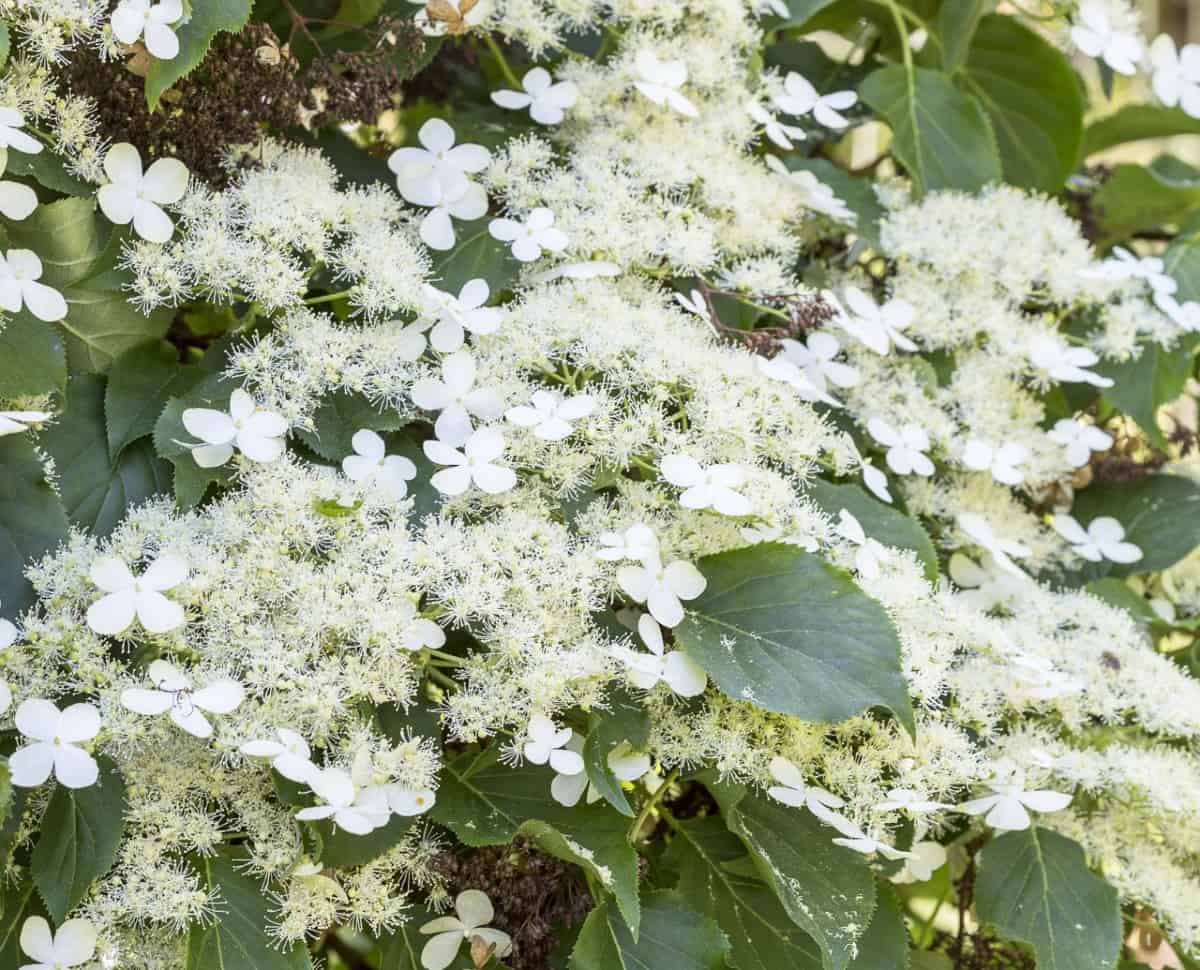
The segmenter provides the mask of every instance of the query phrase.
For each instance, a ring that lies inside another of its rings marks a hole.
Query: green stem
[[[304,303],[310,306],[332,302],[347,297],[353,292],[353,287],[339,292],[306,299]]]
[[[904,23],[903,12],[895,0],[884,0],[891,13],[898,33],[902,51],[903,62],[907,73],[912,76],[914,69],[913,60],[908,37],[908,32]]]
[[[483,35],[484,39],[490,51],[497,61],[501,71],[505,78],[512,87],[519,91],[523,90],[523,86],[510,67],[500,47],[490,32]]]
[[[635,842],[638,834],[644,824],[658,803],[666,794],[668,789],[679,776],[680,771],[677,767],[671,771],[659,787],[644,804],[631,826],[628,835],[629,842]]]
[[[426,647],[425,652],[428,657],[441,661],[445,666],[461,667],[465,665],[465,661],[463,658],[438,650]]]
[[[426,676],[443,688],[449,690],[458,690],[460,685],[450,677],[442,673],[438,668],[430,666],[426,668]]]

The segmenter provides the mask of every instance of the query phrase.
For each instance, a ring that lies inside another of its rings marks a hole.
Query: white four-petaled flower
[[[824,393],[827,382],[843,389],[857,385],[860,375],[856,369],[835,359],[840,351],[840,343],[834,335],[821,331],[810,333],[806,341],[802,341],[785,338],[781,340],[781,357],[799,367],[810,381]]]
[[[1128,564],[1139,561],[1143,556],[1142,550],[1135,544],[1125,541],[1125,529],[1118,520],[1109,516],[1102,516],[1092,519],[1086,529],[1072,516],[1058,513],[1052,520],[1053,528],[1072,545],[1072,550],[1082,558],[1094,562],[1106,560],[1122,564]]]
[[[442,379],[425,378],[418,380],[412,387],[411,396],[414,403],[425,410],[440,412],[435,424],[436,438],[452,446],[459,446],[469,438],[473,430],[472,417],[489,420],[499,417],[503,410],[503,402],[498,392],[492,389],[475,387],[476,365],[473,356],[465,350],[460,350],[442,359]]]
[[[685,618],[682,602],[698,598],[704,591],[708,582],[694,565],[683,560],[675,560],[664,567],[656,554],[644,558],[639,566],[622,566],[617,572],[617,582],[621,589],[637,603],[646,605],[652,617],[661,625],[670,628],[677,626]]]
[[[901,871],[890,877],[892,883],[903,884],[927,881],[946,862],[948,857],[945,847],[936,841],[926,840],[913,843],[911,849],[911,856]]]
[[[879,444],[887,449],[885,457],[888,467],[898,475],[916,474],[925,477],[932,476],[935,470],[932,462],[925,453],[931,446],[927,433],[919,425],[910,422],[897,429],[883,419],[875,417],[868,421],[868,431]]]
[[[89,787],[97,781],[99,770],[96,760],[77,744],[93,739],[99,732],[102,723],[98,709],[89,703],[72,704],[60,712],[53,702],[43,699],[30,699],[19,705],[15,714],[15,723],[19,732],[32,742],[17,749],[8,760],[12,784],[21,787],[35,787],[41,785],[53,774],[59,783],[69,788]]]
[[[906,301],[894,299],[880,305],[870,296],[858,288],[848,287],[844,293],[844,301],[849,314],[838,317],[839,325],[871,350],[882,355],[887,355],[893,346],[906,351],[917,351],[917,345],[902,333],[915,319],[915,308]]]
[[[150,0],[122,0],[112,13],[111,22],[113,34],[122,44],[131,45],[142,39],[148,52],[159,60],[172,60],[178,55],[180,48],[179,40],[171,25],[176,23],[183,17],[183,6],[181,0],[163,0],[152,4]]]
[[[132,222],[135,232],[145,240],[154,243],[166,243],[174,233],[174,223],[160,206],[177,203],[186,194],[189,178],[188,168],[175,158],[161,158],[155,161],[143,172],[141,157],[136,147],[128,143],[119,143],[109,148],[104,161],[104,169],[109,181],[98,190],[97,197],[102,212],[113,224],[126,225]]]
[[[507,218],[491,219],[488,228],[489,234],[498,241],[510,243],[512,256],[522,262],[531,262],[540,258],[543,252],[559,253],[568,246],[569,240],[565,233],[554,227],[555,216],[552,210],[544,207],[536,207],[530,211],[524,222]]]
[[[674,693],[684,697],[698,696],[705,691],[707,684],[707,675],[703,668],[681,650],[666,651],[661,629],[655,618],[649,614],[642,614],[637,622],[639,636],[652,653],[647,654],[624,647],[613,647],[613,654],[624,663],[627,669],[630,682],[640,689],[651,690],[660,682],[665,683]]]
[[[954,583],[962,590],[959,596],[976,608],[986,612],[999,607],[1010,607],[1026,590],[1027,576],[1000,568],[990,554],[986,552],[979,563],[962,553],[956,551],[950,558],[947,571]]]
[[[302,735],[287,728],[276,728],[276,738],[252,740],[241,745],[240,752],[250,757],[271,759],[271,766],[282,776],[298,783],[306,783],[317,769],[311,760],[311,749]]]
[[[162,594],[185,581],[188,574],[188,564],[178,556],[168,553],[159,556],[140,577],[135,577],[124,561],[114,556],[98,558],[91,567],[90,576],[96,586],[107,594],[88,608],[87,623],[93,631],[106,635],[119,635],[129,628],[136,617],[148,633],[163,633],[181,626],[185,620],[183,608]]]
[[[990,783],[990,794],[959,804],[958,810],[970,815],[985,814],[985,822],[993,828],[1002,831],[1012,831],[1028,829],[1031,823],[1029,809],[1039,812],[1054,812],[1065,808],[1072,800],[1072,795],[1046,790],[1024,790],[1024,776],[1018,771],[1013,771]]]
[[[439,491],[452,497],[462,494],[473,485],[488,494],[498,494],[509,491],[516,485],[517,477],[512,469],[495,463],[503,454],[505,447],[504,435],[494,427],[483,427],[474,431],[460,450],[436,439],[424,442],[423,448],[427,457],[436,464],[447,466],[430,477],[430,482]]]
[[[661,61],[654,52],[643,48],[636,56],[634,65],[639,79],[633,83],[635,88],[643,95],[657,105],[665,105],[685,117],[695,117],[699,114],[695,106],[679,89],[687,82],[688,74],[686,63],[681,60]]]
[[[1062,382],[1085,382],[1101,388],[1111,387],[1114,381],[1086,369],[1099,361],[1098,355],[1089,348],[1072,346],[1055,334],[1038,334],[1030,344],[1029,357],[1032,364],[1036,369],[1044,371],[1053,379]]]
[[[505,415],[508,420],[517,426],[532,428],[534,435],[543,440],[554,442],[561,441],[568,437],[574,429],[573,423],[591,414],[595,410],[596,402],[594,397],[584,394],[565,397],[560,392],[549,390],[538,390],[533,393],[530,404],[510,408]]]
[[[369,429],[361,429],[352,436],[351,444],[355,454],[345,457],[342,462],[343,474],[356,483],[367,482],[397,502],[407,495],[407,482],[415,478],[417,473],[416,465],[409,458],[399,455],[387,455],[385,442],[377,433]]]
[[[524,757],[532,763],[539,765],[549,764],[554,771],[562,775],[574,775],[584,771],[584,763],[581,755],[567,747],[572,738],[572,731],[570,727],[560,728],[547,716],[539,713],[532,716],[527,727],[527,739],[523,746]]]
[[[467,220],[479,218],[487,212],[487,193],[467,176],[483,171],[492,160],[487,148],[473,144],[455,145],[456,133],[446,122],[435,118],[426,122],[417,132],[421,148],[410,147],[398,149],[389,156],[388,166],[396,174],[398,191],[409,202],[432,210],[423,218],[419,231],[422,240],[433,249],[445,251],[452,248],[456,240],[452,219]]]
[[[1113,437],[1093,424],[1086,423],[1074,418],[1065,418],[1057,421],[1051,431],[1047,432],[1047,436],[1053,441],[1064,446],[1066,459],[1074,467],[1081,467],[1089,463],[1091,452],[1107,451],[1113,444]]]
[[[253,462],[271,462],[280,457],[285,449],[283,438],[289,428],[286,420],[276,413],[261,409],[247,392],[239,388],[231,392],[229,413],[207,408],[190,408],[183,411],[182,422],[187,430],[205,443],[192,448],[191,453],[197,465],[203,468],[219,467],[229,461],[236,449]]]
[[[352,834],[364,835],[386,824],[390,816],[390,807],[386,790],[381,786],[358,786],[350,773],[340,768],[326,768],[313,771],[306,780],[311,789],[324,804],[300,809],[294,816],[300,820],[313,820],[332,819],[336,826]]]
[[[660,462],[660,471],[664,480],[684,490],[680,496],[680,503],[685,509],[711,509],[721,514],[731,516],[743,516],[752,513],[752,504],[749,499],[736,490],[746,484],[745,470],[739,465],[732,463],[724,463],[702,466],[697,460],[686,454],[671,454],[663,457]]]
[[[22,924],[19,941],[21,948],[34,962],[23,966],[20,970],[68,970],[91,962],[95,954],[97,939],[97,931],[93,923],[87,919],[77,918],[63,922],[55,934],[48,923],[42,916],[30,916]]]
[[[413,326],[417,332],[432,328],[429,333],[429,344],[440,353],[451,353],[462,347],[467,331],[478,336],[495,332],[500,327],[501,315],[499,308],[486,307],[489,296],[489,286],[483,278],[476,278],[465,283],[457,296],[427,284],[422,289],[420,313]],[[421,355],[418,351],[410,357],[414,360]],[[421,340],[421,352],[425,344]]]
[[[1082,53],[1090,57],[1102,59],[1113,71],[1126,75],[1136,74],[1136,66],[1142,55],[1142,42],[1136,34],[1115,29],[1112,23],[1109,4],[1102,0],[1083,0],[1075,17],[1075,22],[1070,31],[1071,39]]]
[[[61,320],[68,314],[67,302],[59,291],[38,281],[44,272],[41,260],[33,251],[25,249],[13,249],[0,256],[0,309],[13,313],[19,312],[23,304],[37,318],[48,323]]]
[[[236,709],[244,698],[244,690],[241,684],[227,677],[216,678],[202,688],[193,689],[190,679],[169,662],[159,659],[149,664],[148,675],[154,688],[128,688],[121,693],[121,704],[129,710],[142,715],[153,716],[169,713],[170,719],[181,729],[198,738],[209,738],[214,730],[204,713],[227,714]]]
[[[796,193],[802,206],[828,216],[836,221],[853,224],[857,217],[844,201],[838,197],[832,188],[819,180],[814,173],[805,169],[791,170],[779,157],[769,154],[766,158],[767,167],[787,180]]]
[[[425,935],[434,934],[422,949],[421,962],[425,970],[444,970],[452,964],[463,942],[479,938],[487,946],[493,948],[491,955],[500,960],[511,951],[511,938],[504,932],[488,927],[495,915],[492,903],[486,894],[477,890],[467,890],[457,896],[455,903],[456,916],[439,917],[420,927],[420,932]]]
[[[555,83],[548,71],[540,67],[535,67],[526,73],[522,79],[523,91],[505,89],[491,93],[491,100],[500,107],[512,110],[529,109],[530,116],[534,121],[544,125],[557,125],[563,120],[565,111],[576,103],[578,96],[578,86],[572,81]]]
[[[845,128],[850,122],[839,112],[853,106],[858,101],[857,94],[852,90],[844,90],[821,95],[807,79],[795,72],[789,72],[784,79],[783,90],[775,95],[773,99],[778,108],[788,114],[798,117],[811,113],[814,119],[823,126],[837,130]]]
[[[1029,459],[1029,449],[1019,442],[1003,442],[998,445],[984,439],[972,438],[966,442],[961,458],[964,465],[972,470],[989,472],[996,481],[1009,486],[1020,484],[1024,479],[1024,471],[1018,466]]]

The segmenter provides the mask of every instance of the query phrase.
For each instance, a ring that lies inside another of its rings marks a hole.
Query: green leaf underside
[[[1184,134],[1200,134],[1200,119],[1192,118],[1181,109],[1149,104],[1129,104],[1112,113],[1094,121],[1086,128],[1083,148],[1084,154],[1089,155],[1117,145],[1139,140],[1163,138]]]
[[[976,890],[976,905],[980,920],[994,925],[1001,934],[1030,943],[1036,951],[1038,970],[1102,970],[1114,967],[1121,949],[1122,925],[1116,891],[1088,869],[1082,849],[1073,840],[1034,825],[1027,830],[1004,833],[986,845],[980,854]]]
[[[725,965],[725,955],[729,948],[728,940],[714,922],[690,909],[678,894],[665,891],[647,893],[642,904],[643,917],[641,930],[636,941],[628,928],[607,901],[600,902],[587,917],[570,958],[569,970],[721,970]]]
[[[241,869],[242,859],[229,849],[221,849],[214,855],[195,859],[194,864],[205,887],[219,892],[218,919],[206,924],[193,924],[188,935],[187,970],[310,970],[311,962],[307,948],[301,942],[283,950],[276,939],[268,935],[267,926],[271,918],[271,904],[263,892],[259,879]]]
[[[470,846],[503,844],[522,834],[533,838],[544,851],[589,869],[616,898],[625,920],[638,932],[637,856],[627,838],[628,821],[603,804],[568,808],[555,802],[549,794],[553,773],[550,769],[531,765],[513,768],[501,763],[494,747],[480,754],[464,753],[445,767],[431,819],[450,828],[461,841]]]
[[[40,826],[40,833],[31,861],[33,878],[50,914],[56,923],[61,923],[75,906],[85,898],[93,882],[107,873],[115,862],[122,833],[126,800],[124,782],[113,764],[102,757],[100,778],[96,784],[87,788],[73,790],[59,785],[52,796]]]
[[[860,590],[847,573],[792,545],[768,543],[703,558],[698,565],[708,584],[704,594],[689,603],[686,618],[675,631],[677,641],[727,695],[773,711],[816,721],[840,721],[877,706],[887,708],[912,732],[915,726],[908,693],[900,668],[898,637],[883,607]]]
[[[860,89],[861,98],[887,121],[893,132],[893,153],[924,192],[942,189],[972,191],[1001,178],[1001,164],[994,135],[979,102],[960,91],[945,74],[924,68],[913,68],[911,73],[899,64],[877,70],[867,77]]]
[[[747,793],[745,789],[730,786],[710,785],[729,827],[744,843],[763,879],[772,887],[788,915],[818,944],[826,970],[846,970],[857,952],[858,941],[870,924],[877,900],[873,877],[864,857],[831,841],[838,833],[807,811],[786,806],[761,793]]]

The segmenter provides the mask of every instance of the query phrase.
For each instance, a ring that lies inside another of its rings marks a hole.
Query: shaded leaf
[[[570,970],[711,970],[722,970],[730,944],[715,922],[693,911],[677,893],[658,891],[647,894],[643,901],[643,926],[636,941],[618,914],[604,900],[593,909],[582,927],[569,962]]]
[[[1116,891],[1088,869],[1081,846],[1067,838],[1037,825],[1023,831],[1006,832],[985,845],[979,855],[975,894],[976,908],[981,921],[994,925],[1002,935],[1030,943],[1035,951],[1039,970],[1101,970],[1114,967],[1121,951],[1122,924]]]
[[[491,298],[508,287],[516,275],[519,264],[509,254],[508,246],[492,237],[487,230],[493,216],[485,216],[479,220],[456,224],[457,244],[452,250],[434,256],[431,276],[438,288],[457,296],[464,283],[479,277],[487,281]]]
[[[124,353],[114,362],[108,373],[105,397],[106,431],[110,454],[116,456],[129,444],[153,433],[155,423],[169,398],[184,393],[191,382],[197,382],[202,375],[198,368],[181,368],[174,348],[160,341],[153,341],[135,347]]]
[[[26,311],[22,311],[0,326],[0,397],[13,397],[61,391],[65,388],[67,376],[66,354],[62,340],[53,325],[36,319]]]
[[[912,733],[914,726],[910,700],[900,667],[899,639],[883,607],[860,590],[845,571],[832,567],[815,555],[783,543],[768,543],[705,557],[697,565],[708,582],[704,594],[689,603],[686,618],[675,630],[676,640],[726,694],[768,710],[816,721],[838,721],[878,706],[888,708]]]
[[[112,762],[102,756],[99,760],[100,776],[96,785],[75,790],[60,786],[56,788],[40,824],[38,839],[31,858],[31,869],[34,880],[50,914],[56,923],[61,923],[70,911],[87,896],[93,882],[107,873],[115,863],[123,829],[126,802],[124,781]]]
[[[0,559],[6,566],[0,573],[0,608],[4,616],[13,616],[34,603],[33,589],[23,575],[24,566],[55,548],[67,536],[68,520],[60,500],[46,480],[44,468],[27,436],[0,436],[0,512]]]
[[[1169,174],[1164,171],[1133,164],[1117,165],[1110,178],[1099,188],[1093,199],[1093,211],[1102,235],[1097,244],[1103,246],[1122,240],[1135,231],[1176,223],[1200,206],[1200,180],[1182,177],[1182,173]]]

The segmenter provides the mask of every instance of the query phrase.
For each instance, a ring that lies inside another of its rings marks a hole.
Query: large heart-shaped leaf
[[[696,912],[676,893],[659,891],[647,894],[643,902],[643,928],[636,939],[617,913],[604,901],[592,910],[582,928],[570,958],[569,970],[723,970],[729,942],[716,923]]]
[[[772,711],[816,721],[840,721],[874,707],[888,708],[911,732],[915,728],[908,692],[900,667],[900,644],[895,630],[883,607],[860,590],[847,573],[826,563],[818,557],[788,544],[770,543],[705,557],[698,565],[708,584],[704,594],[690,603],[684,622],[674,630],[677,641],[727,695]]]
[[[52,550],[65,538],[69,525],[61,501],[46,479],[44,467],[27,436],[0,436],[0,512],[0,561],[6,564],[0,572],[0,608],[5,616],[13,616],[34,602],[33,590],[23,574],[24,565]]]

